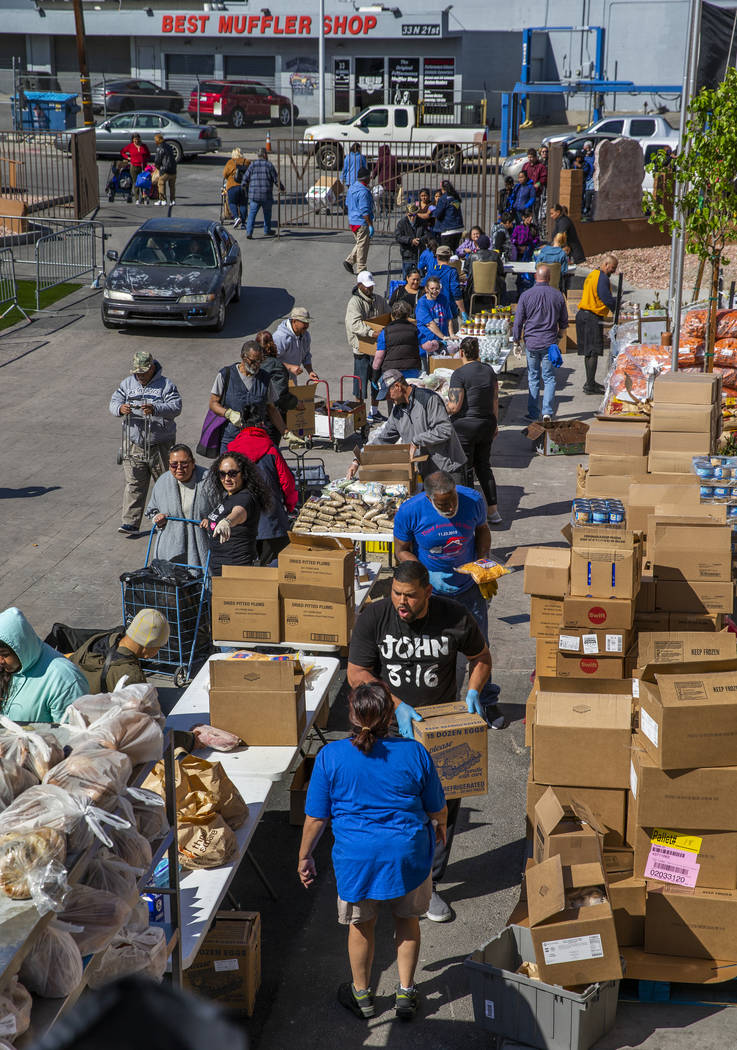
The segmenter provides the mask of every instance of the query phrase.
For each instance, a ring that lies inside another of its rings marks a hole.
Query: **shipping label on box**
[[[628,835],[634,849],[634,875],[645,878],[645,871],[649,870],[648,878],[668,884],[685,885],[686,868],[690,869],[696,863],[699,867],[694,885],[731,889],[737,888],[737,831],[709,831],[699,828],[645,827],[640,824],[638,801],[630,796],[630,815]],[[654,859],[659,863],[653,868]]]
[[[261,926],[259,912],[217,912],[213,924],[190,966],[183,971],[183,983],[185,988],[231,1009],[242,1011],[251,1016],[254,1011],[256,995],[261,984]]]
[[[447,799],[487,794],[488,788],[488,757],[487,725],[480,716],[468,713],[464,702],[458,702],[416,708],[424,720],[413,723],[414,736],[427,750],[433,759]]]
[[[630,789],[637,802],[638,821],[641,826],[667,828],[693,827],[708,830],[734,830],[737,793],[737,766],[691,769],[668,772],[659,768],[643,746],[640,733],[633,740],[630,771]]]
[[[625,695],[601,694],[555,693],[541,690],[538,694],[533,740],[533,775],[536,782],[586,787],[625,788],[629,781],[629,761],[631,730],[631,698]]]
[[[568,654],[576,654],[580,656],[624,656],[630,649],[632,642],[632,632],[628,630],[611,631],[582,628],[564,628],[559,630],[558,639],[558,645],[560,652]]]

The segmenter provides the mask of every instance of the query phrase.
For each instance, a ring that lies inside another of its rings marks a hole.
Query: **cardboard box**
[[[361,481],[377,481],[383,484],[406,484],[412,494],[415,491],[419,474],[420,464],[426,462],[428,456],[418,456],[410,461],[410,444],[380,445],[367,445],[355,453],[361,463],[358,474]]]
[[[692,580],[672,581],[664,581],[658,580],[656,590],[656,610],[702,614],[707,613],[711,615],[722,613],[731,614],[734,601],[734,584],[730,582],[717,582]]]
[[[624,845],[625,825],[625,813],[627,792],[621,789],[607,789],[576,787],[553,785],[556,796],[563,807],[569,807],[574,799],[586,806],[604,832],[604,848]],[[527,815],[532,826],[534,822],[534,814],[535,806],[548,789],[548,785],[538,784],[532,777],[531,769],[527,783]]]
[[[677,982],[707,984],[721,983],[737,977],[737,963],[734,959],[710,960],[651,954],[638,947],[626,947],[622,949],[628,979],[664,982]]]
[[[640,733],[633,738],[630,773],[630,788],[637,802],[638,821],[641,826],[665,828],[695,827],[705,830],[735,830],[735,800],[737,796],[737,766],[725,766],[716,768],[692,769],[670,772],[660,769],[642,745]]]
[[[669,629],[676,632],[681,631],[716,632],[722,631],[724,624],[724,618],[722,614],[690,613],[674,612],[669,612]]]
[[[488,762],[487,725],[480,716],[468,713],[464,701],[416,708],[424,720],[414,723],[414,738],[424,745],[432,757],[439,775],[447,799],[487,794],[488,788]]]
[[[279,591],[284,599],[310,599],[335,603],[354,596],[355,556],[352,542],[335,537],[320,537],[289,532],[290,544],[278,554]]]
[[[605,874],[609,883],[621,881],[632,876],[634,868],[634,849],[628,846],[623,846],[617,849],[612,848],[604,849],[602,861]]]
[[[547,426],[537,422],[529,424],[527,428],[527,438],[536,443],[536,448],[546,456],[569,455],[581,455],[585,453],[585,441],[589,426],[580,420],[559,421]],[[567,341],[565,335],[560,342]]]
[[[290,787],[290,811],[289,824],[296,826],[304,825],[305,818],[305,805],[307,793],[316,755],[306,755],[294,771]]]
[[[449,369],[453,371],[463,366],[464,362],[460,357],[451,357],[439,355],[431,355],[428,359],[428,372],[431,373],[439,369]]]
[[[286,412],[285,423],[287,428],[299,436],[312,436],[315,431],[315,395],[317,387],[313,384],[301,385],[290,384],[288,391],[298,399],[297,407]]]
[[[254,690],[270,692],[294,691],[303,677],[301,666],[296,660],[274,659],[246,659],[225,657],[221,659],[212,659],[209,664],[210,684],[213,689],[239,690],[244,691]]]
[[[353,593],[342,602],[335,602],[309,598],[283,598],[283,641],[294,644],[305,644],[312,643],[344,646],[349,644],[355,617],[355,600]]]
[[[680,674],[656,674],[657,689],[640,688],[640,728],[643,746],[660,768],[674,770],[698,767],[714,767],[727,765],[737,757],[737,661],[733,659],[730,671],[718,673],[703,672],[706,665],[695,665],[693,670]]]
[[[586,596],[606,598],[635,598],[639,590],[642,571],[642,545],[638,542],[633,542],[631,546],[622,546],[616,545],[606,546],[574,547],[571,553],[571,565],[570,592],[572,596]]]
[[[212,724],[236,734],[249,746],[299,746],[304,734],[306,722],[306,713],[304,677],[300,675],[280,691],[260,688],[222,688],[211,686],[209,697],[210,716]]]
[[[648,423],[629,423],[625,426],[617,422],[596,418],[591,423],[586,440],[586,452],[597,454],[621,456],[642,456],[648,452],[649,429]]]
[[[391,313],[386,313],[367,319],[365,322],[372,331],[372,336],[357,336],[358,354],[373,356],[376,352],[376,343],[378,335],[391,320]]]
[[[671,431],[652,431],[650,441],[650,461],[651,469],[657,469],[668,472],[668,467],[652,468],[652,461],[653,454],[678,454],[684,457],[688,457],[688,470],[683,472],[691,472],[692,468],[691,456],[705,454],[712,452],[713,443],[711,434],[700,434]]]
[[[558,651],[556,661],[556,675],[562,679],[601,679],[608,680],[629,678],[628,667],[628,662],[624,656],[603,655],[593,656]]]
[[[650,882],[648,888],[645,921],[644,949],[650,953],[717,959],[734,955],[737,942],[737,891],[723,889],[699,888],[684,890],[673,887],[662,887]]]
[[[719,415],[719,407],[715,404],[703,405],[681,404],[673,405],[654,402],[651,417],[650,427],[653,432],[664,431],[713,435]]]
[[[631,723],[631,699],[626,696],[598,693],[591,697],[577,693],[555,693],[542,690],[538,694],[533,739],[533,774],[535,781],[542,784],[608,788],[626,788],[629,782]]]
[[[691,473],[693,453],[687,452],[665,451],[654,452],[650,451],[648,459],[648,468],[650,472],[660,472],[686,475]],[[712,443],[711,438],[707,438],[703,441],[699,441],[699,444],[707,444],[708,448],[704,451],[710,451]]]
[[[642,633],[638,636],[637,653],[638,666],[643,667],[649,664],[700,663],[737,657],[737,636],[728,631],[714,632],[712,624],[712,632],[700,631],[689,631],[685,632],[673,631]]]
[[[524,744],[527,748],[532,746],[532,728],[534,723],[537,695],[537,678],[536,678],[526,701],[525,708]]]
[[[708,406],[719,402],[721,394],[721,376],[714,374],[693,374],[681,372],[660,375],[656,377],[653,388],[653,399],[656,404],[684,405],[688,406],[701,405]]]
[[[635,604],[634,599],[604,598],[596,598],[569,596],[563,600],[563,623],[565,627],[583,628],[590,627],[612,631],[631,629],[633,625]]]
[[[564,865],[592,862],[601,864],[604,830],[584,805],[573,799],[566,811],[553,788],[549,786],[535,806],[534,817],[533,854],[536,864],[558,855]]]
[[[221,576],[212,577],[212,602],[211,607],[212,637],[220,641],[277,643],[281,641],[281,613],[277,569],[265,567],[224,565]]]
[[[656,580],[695,580],[729,582],[732,575],[732,533],[729,524],[722,525],[707,519],[698,524],[654,519],[654,531],[648,534],[649,543],[652,554],[652,570]]]
[[[260,914],[256,912],[225,911],[216,913],[214,921],[190,967],[183,971],[183,983],[185,988],[230,1009],[238,1010],[252,1017],[256,997],[261,981],[261,933]]]
[[[343,440],[360,431],[366,422],[366,413],[365,404],[362,400],[358,402],[348,402],[352,407],[348,409],[337,409],[331,405],[331,414],[329,418],[326,411],[317,410],[315,416],[315,425],[314,432],[316,436]]]
[[[635,531],[646,533],[648,525],[648,517],[655,513],[656,508],[664,504],[680,506],[682,513],[687,513],[689,508],[700,504],[698,479],[694,473],[680,479],[680,475],[662,475],[666,482],[656,480],[652,475],[645,480],[631,484],[626,495],[627,519],[628,527]]]
[[[529,632],[531,637],[553,637],[558,635],[563,614],[563,598],[558,598],[534,595],[530,598],[530,625]]]
[[[582,496],[588,498],[618,498],[626,502],[630,486],[639,479],[630,475],[591,476],[586,471],[581,481],[580,490],[577,482],[576,496]]]
[[[646,884],[644,879],[633,877],[609,883],[608,894],[614,917],[617,939],[620,948],[627,946],[642,946],[644,939],[644,932],[646,901]]]
[[[633,639],[633,634],[631,630],[608,631],[589,628],[577,628],[560,628],[558,634],[558,646],[560,651],[567,654],[593,656],[623,656],[630,651]]]
[[[557,675],[557,666],[558,648],[555,636],[542,636],[537,638],[536,643],[536,659],[535,666],[536,676],[551,676],[553,677]]]
[[[697,882],[697,886],[732,889],[737,888],[737,831],[705,831],[699,828],[665,828],[643,827],[637,823],[638,813],[637,801],[633,800],[633,820],[630,831],[634,853],[634,875],[643,878],[652,845],[662,845],[670,849],[678,849],[678,836],[685,836],[699,846],[698,852],[693,854],[700,866]],[[670,863],[678,868],[678,860],[675,856]]]
[[[560,856],[556,856],[528,868],[526,876],[530,928],[540,979],[565,986],[620,979],[622,975],[613,914],[609,902],[577,908],[566,907],[566,894],[578,888],[600,885],[605,894],[605,877],[600,864],[579,864],[563,867]]]
[[[599,453],[590,453],[588,469],[590,477],[602,476],[607,478],[611,476],[638,476],[647,474],[648,468],[648,455],[633,455],[629,456]]]
[[[646,612],[654,612],[655,608],[655,581],[653,577],[645,572],[643,572],[635,606],[635,618]]]
[[[524,576],[523,589],[526,594],[562,597],[569,593],[569,577],[571,558],[570,549],[561,547],[532,547],[527,552],[524,564]]]

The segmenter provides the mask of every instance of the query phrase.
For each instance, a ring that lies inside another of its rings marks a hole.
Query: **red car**
[[[199,86],[199,111],[197,89],[192,91],[188,107],[189,114],[196,120],[219,119],[228,122],[236,129],[258,120],[267,120],[288,127],[292,121],[292,105],[289,99],[277,93],[265,85],[255,81],[202,81]],[[298,115],[298,109],[294,106],[294,121]]]

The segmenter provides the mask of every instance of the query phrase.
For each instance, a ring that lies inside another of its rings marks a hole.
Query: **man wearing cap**
[[[139,351],[134,354],[130,374],[124,378],[110,399],[109,410],[114,416],[129,417],[130,432],[130,455],[123,460],[125,482],[121,524],[118,531],[128,535],[138,533],[150,483],[167,471],[169,450],[176,440],[176,417],[182,412],[182,398],[175,384],[163,375],[160,364],[149,352]],[[150,422],[148,448],[144,446],[146,427],[144,421],[146,417]]]
[[[450,246],[441,244],[437,249],[436,253],[437,267],[431,272],[431,276],[439,278],[441,285],[441,293],[450,309],[451,323],[455,322],[460,312],[464,321],[468,319],[466,314],[460,282],[457,270],[449,263],[453,253]]]
[[[170,628],[166,618],[157,610],[147,608],[138,612],[124,632],[103,632],[93,635],[68,658],[78,666],[88,680],[90,693],[112,692],[123,677],[127,678],[126,684],[146,683],[146,676],[141,666],[141,661],[152,660],[169,640]]]
[[[406,208],[406,215],[399,220],[395,229],[395,242],[399,245],[402,259],[402,276],[406,277],[408,270],[418,265],[419,252],[421,244],[421,238],[417,218],[419,206],[416,202],[409,202]]]
[[[384,314],[388,311],[386,300],[375,292],[375,282],[372,274],[366,269],[358,274],[357,283],[353,289],[346,308],[345,321],[346,337],[353,353],[353,371],[354,375],[353,392],[354,397],[364,399],[371,395],[371,410],[368,418],[370,422],[383,422],[386,417],[381,414],[371,382],[373,357],[360,349],[359,337],[373,338],[374,332],[366,323],[368,319]]]
[[[350,187],[346,199],[349,224],[355,240],[353,248],[343,263],[345,269],[352,274],[357,274],[366,269],[370,240],[374,232],[374,200],[369,185],[370,173],[367,167],[363,167],[358,170],[357,179]]]
[[[388,398],[392,405],[388,420],[385,425],[372,433],[369,444],[409,443],[411,457],[427,457],[418,466],[423,478],[438,470],[446,471],[458,485],[463,483],[466,458],[441,397],[433,391],[420,386],[410,385],[399,369],[387,369],[382,375],[382,385],[377,394],[378,401]],[[360,464],[357,456],[349,467],[348,478],[354,477]]]
[[[249,165],[243,178],[242,185],[244,191],[248,193],[249,207],[246,226],[246,233],[247,239],[252,239],[255,220],[260,207],[263,214],[264,236],[274,236],[274,232],[271,228],[271,217],[273,202],[273,189],[280,181],[275,167],[268,159],[268,155],[265,147],[258,150],[258,159]]]
[[[309,331],[311,316],[307,308],[295,306],[291,311],[289,318],[281,322],[274,334],[274,342],[277,348],[277,356],[291,374],[295,383],[303,371],[307,371],[310,383],[317,383],[319,378],[313,369],[311,351],[311,339]]]

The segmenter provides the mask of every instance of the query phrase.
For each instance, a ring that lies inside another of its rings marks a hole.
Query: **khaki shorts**
[[[355,903],[347,902],[338,897],[338,922],[345,925],[358,924],[372,920],[377,917],[380,905],[385,904],[389,906],[394,916],[400,918],[421,917],[426,913],[429,907],[432,894],[432,878],[430,873],[425,880],[415,889],[399,897],[383,901],[368,899]]]

